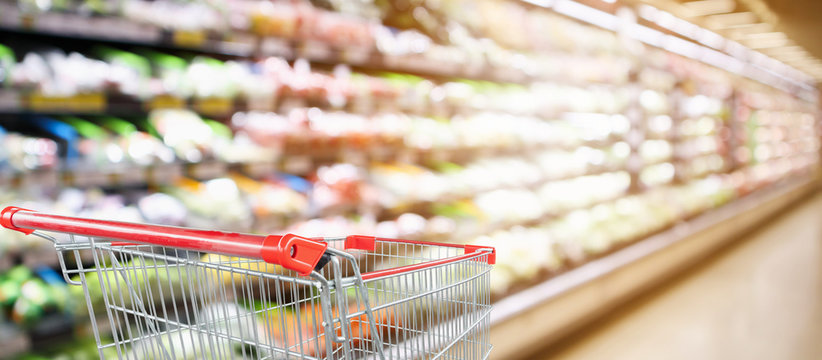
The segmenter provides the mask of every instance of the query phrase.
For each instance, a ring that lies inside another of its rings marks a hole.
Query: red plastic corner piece
[[[486,246],[474,245],[465,245],[464,250],[465,254],[477,252],[481,249],[492,249],[491,253],[488,254],[487,259],[487,264],[494,265],[496,261],[496,252],[495,248]]]
[[[13,225],[12,218],[15,213],[19,211],[34,211],[27,209],[11,206],[10,206],[3,209],[0,213],[0,224],[4,227],[9,229],[18,231],[28,235],[36,231],[33,229],[20,228]]]
[[[346,237],[345,241],[344,246],[346,250],[352,249],[370,251],[376,251],[376,237],[372,236],[358,235],[351,235]]]
[[[324,253],[329,244],[292,234],[287,234],[282,236],[276,235],[267,236],[262,243],[261,256],[264,261],[274,264],[278,264],[288,269],[298,272],[300,275],[307,276],[312,272]]]

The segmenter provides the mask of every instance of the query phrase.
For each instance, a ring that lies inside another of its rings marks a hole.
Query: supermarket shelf
[[[725,206],[709,212],[612,254],[584,265],[497,302],[491,316],[491,341],[496,346],[491,358],[508,359],[526,356],[559,340],[640,292],[660,283],[668,277],[697,261],[703,256],[736,238],[740,233],[752,229],[763,221],[818,187],[816,176],[805,176],[781,182]],[[530,329],[526,333],[520,329]]]
[[[617,194],[615,196],[594,201],[582,205],[548,213],[543,215],[538,218],[519,222],[495,224],[485,228],[481,228],[468,238],[470,238],[492,233],[496,231],[505,230],[517,227],[531,227],[541,225],[577,210],[585,209],[589,209],[601,204],[605,204],[619,199],[620,198],[625,196],[627,194]]]
[[[508,184],[482,189],[475,192],[464,194],[450,194],[432,201],[419,200],[414,204],[445,203],[449,203],[464,200],[468,200],[473,198],[480,194],[501,190],[510,190],[519,189],[536,190],[546,184],[553,182],[561,182],[587,176],[594,176],[620,172],[625,170],[618,167],[596,167],[580,173],[569,174],[565,176],[549,177],[545,177],[538,180],[526,183]],[[413,208],[416,206],[410,205],[398,207],[400,213],[408,208]]]
[[[109,187],[155,185],[168,185],[185,176],[197,179],[209,179],[221,176],[231,171],[236,171],[259,177],[281,167],[276,162],[267,162],[231,163],[215,160],[197,163],[175,163],[144,166],[134,165],[109,165],[105,167],[90,167],[84,170],[66,170],[46,169],[29,171],[24,173],[0,173],[0,185],[19,187],[27,185],[36,185],[42,187],[60,185],[64,186],[89,187]]]
[[[48,37],[65,40],[86,41],[100,43],[147,47],[166,50],[182,50],[234,57],[248,57],[254,55],[257,40],[252,37],[236,37],[219,39],[204,33],[189,33],[187,38],[180,36],[181,34],[146,25],[104,17],[88,17],[77,15],[52,13],[40,15],[44,19],[40,20],[36,16],[28,17],[17,15],[16,7],[8,4],[0,4],[0,10],[10,12],[1,19],[6,21],[0,25],[0,32],[18,36]]]
[[[226,57],[245,58],[264,56],[277,56],[291,60],[303,58],[317,64],[327,65],[346,64],[361,69],[400,72],[427,77],[444,78],[463,78],[496,82],[527,83],[530,79],[524,72],[507,68],[495,67],[486,62],[478,67],[470,67],[455,63],[451,64],[436,63],[413,55],[396,57],[390,57],[370,49],[358,49],[342,48],[321,42],[259,36],[246,33],[215,34],[208,32],[175,32],[114,17],[87,17],[78,15],[51,13],[42,16],[42,21],[36,17],[28,18],[21,16],[15,6],[0,3],[0,11],[8,13],[0,18],[0,32],[16,36],[49,37],[66,40],[148,47],[163,50],[193,51]]]
[[[684,175],[678,174],[674,176],[673,182],[678,183],[688,183],[697,180],[706,178],[715,175],[726,174],[730,171],[728,166],[724,166],[720,169],[706,171],[694,174]]]
[[[428,150],[404,147],[402,141],[391,143],[378,143],[351,150],[346,145],[345,138],[317,138],[309,144],[293,144],[287,141],[283,149],[283,156],[276,160],[252,162],[229,162],[217,159],[194,163],[177,162],[166,164],[141,165],[135,164],[107,164],[95,166],[85,164],[66,169],[43,169],[20,172],[0,172],[0,186],[16,187],[35,184],[42,187],[56,186],[97,187],[113,188],[126,186],[167,185],[184,176],[202,180],[211,179],[231,171],[242,173],[257,178],[279,171],[304,176],[320,165],[347,162],[364,165],[374,161],[381,162],[403,158],[419,164],[441,161],[465,163],[473,159],[516,155],[523,156],[550,149],[565,149],[557,145],[439,149],[436,154]],[[505,186],[485,190],[481,192],[510,188],[534,188],[551,181],[561,181],[583,176],[597,175],[624,170],[619,167],[598,166],[579,173],[541,179],[533,183],[514,186]],[[462,200],[477,194],[453,196],[437,202]],[[605,146],[613,142],[595,141],[582,144],[593,147]]]
[[[159,95],[143,100],[131,96],[113,93],[97,92],[84,93],[68,96],[48,96],[33,92],[0,87],[0,116],[5,115],[19,116],[26,115],[59,115],[92,116],[108,115],[128,118],[147,115],[151,110],[166,109],[188,109],[204,116],[226,119],[238,112],[252,111],[285,113],[294,108],[308,108],[315,107],[331,111],[343,111],[367,116],[378,112],[381,106],[395,107],[403,113],[425,116],[435,115],[440,116],[468,115],[486,112],[504,114],[510,113],[500,110],[485,110],[473,107],[450,104],[436,104],[431,102],[412,108],[403,108],[395,101],[389,100],[384,103],[365,101],[356,97],[349,99],[347,105],[343,107],[332,106],[324,99],[306,97],[288,93],[279,95],[268,103],[257,102],[252,104],[243,96],[231,98],[216,97],[202,98],[182,98],[170,95]],[[573,112],[567,109],[558,109],[530,111],[513,114],[517,116],[528,116],[553,121]],[[360,103],[370,103],[364,107]]]
[[[563,148],[558,146],[544,146],[499,148],[499,147],[439,150],[440,154],[434,155],[428,150],[407,148],[400,144],[386,145],[380,144],[350,151],[345,151],[344,141],[334,138],[328,138],[323,141],[312,143],[310,147],[302,146],[296,147],[303,149],[309,148],[313,153],[303,154],[287,144],[284,148],[284,156],[272,161],[244,162],[229,162],[221,160],[208,160],[196,163],[179,162],[166,164],[139,165],[135,164],[107,164],[99,166],[83,165],[74,167],[70,170],[50,169],[42,169],[23,172],[0,172],[0,186],[18,187],[24,184],[36,184],[40,186],[51,186],[58,185],[82,187],[112,187],[143,185],[167,185],[183,176],[202,180],[214,178],[231,171],[243,173],[255,178],[279,171],[299,175],[304,175],[321,165],[339,162],[348,162],[366,164],[372,161],[385,161],[403,157],[409,159],[414,163],[426,163],[432,159],[457,163],[463,163],[472,159],[500,156],[525,155],[543,150]],[[624,170],[619,167],[598,166],[589,168],[585,171],[557,177],[544,178],[529,184],[506,186],[483,190],[482,192],[509,188],[528,188],[533,189],[547,182],[567,180],[578,177],[596,175]],[[437,201],[454,201],[470,197],[473,195],[460,195]],[[591,142],[584,145],[596,147],[604,144]],[[340,145],[326,148],[324,143]]]
[[[391,55],[384,54],[373,48],[347,48],[317,41],[259,36],[254,34],[234,31],[222,34],[206,31],[193,32],[168,30],[115,17],[105,16],[85,16],[61,13],[48,13],[29,17],[20,15],[16,6],[0,3],[0,32],[17,37],[52,38],[61,40],[65,46],[70,42],[98,43],[144,47],[167,51],[184,51],[212,55],[223,58],[248,58],[275,56],[291,60],[303,58],[317,65],[329,66],[345,64],[365,72],[383,71],[405,73],[429,78],[442,79],[460,78],[493,82],[527,84],[534,80],[544,80],[574,86],[609,88],[625,85],[601,81],[573,79],[564,77],[539,79],[522,70],[511,67],[495,65],[483,56],[468,66],[460,62],[445,62],[428,59],[419,54]]]
[[[129,117],[144,116],[150,111],[156,109],[190,109],[204,116],[221,117],[227,117],[237,112],[246,110],[242,103],[234,99],[223,98],[183,99],[170,96],[160,96],[144,101],[129,96],[103,93],[90,93],[64,97],[43,95],[5,89],[0,89],[0,115],[36,115],[44,114],[53,115],[97,116],[103,115]]]
[[[732,73],[739,73],[741,68],[741,74],[747,78],[786,92],[798,91],[803,99],[813,101],[818,95],[813,83],[806,79],[806,75],[798,77],[772,65],[762,65],[744,62],[738,59],[739,55],[725,50],[717,51],[703,45],[701,37],[705,30],[697,27],[700,31],[690,31],[691,35],[676,36],[683,34],[681,29],[667,28],[654,23],[626,22],[617,15],[589,6],[588,1],[560,0],[520,0],[521,4],[549,9],[566,16],[610,31],[624,31],[626,35],[645,44],[667,50],[677,54]],[[748,47],[739,46],[743,57],[759,57],[773,59]],[[721,37],[722,49],[726,48],[730,40]],[[680,20],[672,22],[666,26],[688,22]]]

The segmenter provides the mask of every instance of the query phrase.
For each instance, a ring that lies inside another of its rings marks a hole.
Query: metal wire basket
[[[66,282],[82,287],[100,358],[155,359],[294,359],[484,359],[491,351],[488,335],[490,307],[489,271],[495,260],[494,248],[359,236],[313,239],[290,234],[263,236],[49,215],[10,206],[0,213],[0,225],[53,241]]]

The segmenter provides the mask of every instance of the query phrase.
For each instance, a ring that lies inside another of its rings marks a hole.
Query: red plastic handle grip
[[[262,259],[269,263],[279,264],[284,267],[298,272],[302,275],[307,275],[312,272],[328,246],[327,242],[321,242],[302,237],[292,234],[287,234],[282,236],[271,235],[265,238],[261,252]]]
[[[163,246],[263,260],[270,263],[277,264],[303,275],[309,275],[319,261],[328,245],[324,242],[317,241],[291,234],[266,236],[175,227],[89,219],[45,214],[15,207],[7,207],[0,212],[0,225],[7,228],[29,234],[35,230],[53,231],[77,235],[104,238],[125,242]]]
[[[15,207],[10,206],[5,208],[0,214],[0,225],[9,229],[15,230],[23,233],[28,235],[34,232],[34,229],[30,229],[20,228],[14,226],[11,220],[14,214],[19,211],[31,211],[31,210]]]

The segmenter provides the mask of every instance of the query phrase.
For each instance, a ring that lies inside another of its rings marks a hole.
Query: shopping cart
[[[263,236],[49,215],[9,206],[0,213],[0,222],[4,227],[53,241],[66,281],[82,288],[100,358],[157,359],[247,358],[274,359],[485,359],[491,351],[488,335],[490,306],[489,273],[495,258],[494,248],[359,236],[313,239],[290,234]]]

